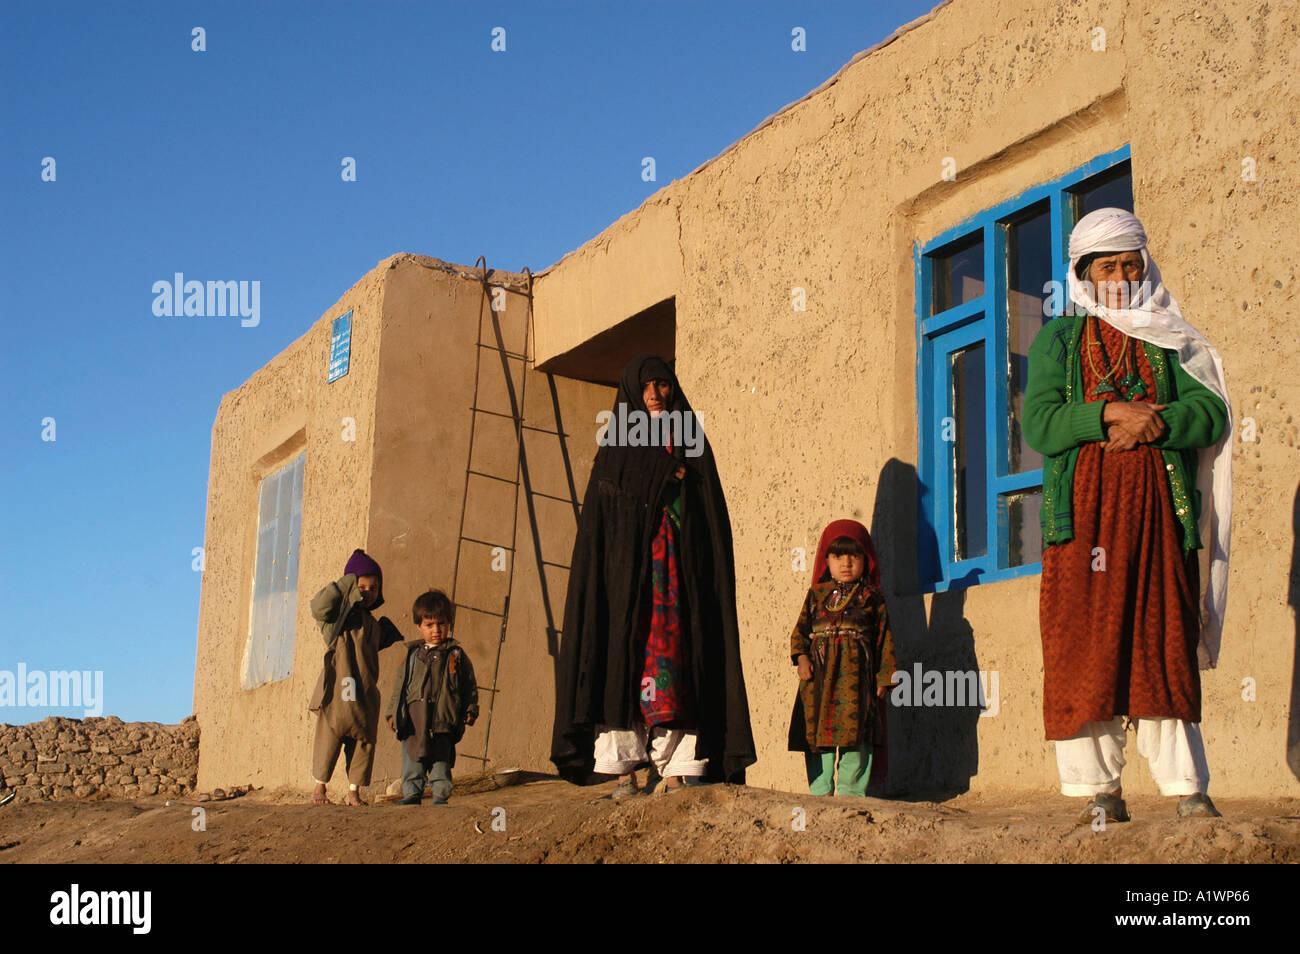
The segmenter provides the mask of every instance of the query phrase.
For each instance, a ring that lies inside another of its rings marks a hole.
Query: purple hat
[[[382,590],[382,571],[378,563],[358,547],[353,553],[346,563],[344,575],[353,574],[359,577],[368,575],[377,577],[379,581],[379,597],[371,609],[376,609],[383,603]]]
[[[357,576],[372,575],[380,578],[382,583],[382,571],[378,563],[358,547],[353,553],[346,563],[344,575],[353,574]]]

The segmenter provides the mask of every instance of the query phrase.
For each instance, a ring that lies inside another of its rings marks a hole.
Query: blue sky
[[[200,576],[190,564],[203,539],[211,428],[220,398],[276,355],[381,258],[407,250],[470,265],[481,254],[498,268],[545,267],[829,77],[853,56],[932,8],[935,2],[550,2],[522,3],[6,3],[0,6],[0,272],[6,346],[0,359],[0,576],[13,600],[0,627],[0,671],[102,670],[103,712],[131,720],[177,721],[191,713]],[[152,286],[177,272],[194,279],[260,281],[260,323],[244,328],[238,318],[156,317]],[[0,722],[20,723],[82,710],[10,706],[0,707]],[[657,182],[641,180],[641,158],[656,158]],[[342,158],[356,158],[357,182],[341,181]],[[807,52],[791,51],[792,28],[806,29]],[[192,51],[192,28],[205,29],[206,52]],[[505,28],[505,52],[490,49],[495,27]],[[41,180],[45,157],[54,158],[54,181]]]

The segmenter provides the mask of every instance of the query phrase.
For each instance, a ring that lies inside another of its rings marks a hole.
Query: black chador
[[[680,484],[679,617],[686,641],[695,725],[678,726],[697,732],[696,758],[709,760],[708,780],[743,783],[745,769],[756,761],[739,648],[731,525],[711,446],[700,430],[702,447],[624,446],[611,441],[598,449],[586,491],[572,557],[559,659],[552,759],[562,776],[583,782],[593,769],[594,728],[598,723],[629,729],[639,717],[645,643],[637,627],[652,596],[651,547],[664,505],[664,492],[680,466],[686,469]],[[663,358],[642,355],[623,370],[613,413],[615,419],[632,412],[649,413],[642,395],[645,382],[656,379],[669,381],[673,389],[667,410],[694,416],[673,372]]]

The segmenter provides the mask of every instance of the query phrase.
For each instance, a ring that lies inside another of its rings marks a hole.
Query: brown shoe
[[[1078,821],[1082,825],[1091,825],[1098,816],[1097,809],[1103,809],[1106,822],[1129,822],[1130,818],[1124,800],[1116,795],[1107,793],[1103,793],[1094,796],[1087,804]]]
[[[1221,813],[1217,809],[1207,794],[1203,793],[1196,793],[1181,800],[1177,807],[1177,816],[1181,818],[1192,817],[1221,817]]]
[[[616,800],[631,797],[641,796],[643,793],[637,784],[634,774],[629,780],[621,780],[614,790],[608,797]]]

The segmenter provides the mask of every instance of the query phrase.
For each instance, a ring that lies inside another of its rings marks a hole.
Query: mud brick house
[[[360,545],[384,564],[387,611],[403,626],[411,599],[429,584],[455,589],[459,633],[475,656],[491,710],[460,747],[465,757],[547,771],[555,659],[575,519],[595,449],[596,413],[611,406],[613,381],[626,358],[645,349],[670,355],[713,444],[733,519],[742,645],[759,759],[749,783],[801,791],[802,762],[784,750],[794,685],[785,642],[810,575],[804,560],[826,521],[851,514],[869,525],[880,549],[901,666],[980,676],[965,705],[896,709],[891,738],[891,785],[897,790],[1052,790],[1057,784],[1053,749],[1043,739],[1038,618],[1040,461],[1017,429],[1027,349],[1043,319],[1044,283],[1064,277],[1066,238],[1076,218],[1099,205],[1129,206],[1143,218],[1165,278],[1189,318],[1221,349],[1236,410],[1234,542],[1227,623],[1218,669],[1203,674],[1204,732],[1217,795],[1300,793],[1300,672],[1297,668],[1300,481],[1300,336],[1295,319],[1300,198],[1300,9],[1286,4],[952,0],[846,64],[834,77],[550,266],[529,276],[397,254],[361,278],[302,337],[222,400],[214,426],[196,681],[196,712],[203,731],[198,784],[309,785],[312,720],[306,709],[322,650],[307,602]],[[376,779],[399,775],[397,744],[382,732]],[[1155,792],[1141,759],[1126,789]],[[384,693],[399,660],[384,654]]]

